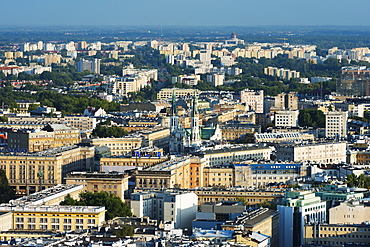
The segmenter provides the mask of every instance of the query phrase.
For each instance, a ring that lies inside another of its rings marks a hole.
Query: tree
[[[108,126],[99,125],[93,130],[92,134],[93,136],[102,138],[109,137],[116,137],[118,138],[124,136],[128,134],[128,132],[122,128],[116,126],[106,127]]]
[[[324,113],[320,110],[305,109],[299,111],[298,120],[299,126],[304,127],[317,127],[324,128],[325,126],[325,117]]]
[[[84,206],[103,206],[107,209],[106,216],[106,221],[115,217],[120,217],[133,216],[130,207],[125,203],[117,196],[111,193],[104,191],[100,192],[94,192],[96,193],[89,192],[85,192],[80,194],[80,200],[75,200],[68,195],[64,198],[66,199],[59,204],[61,205]]]
[[[0,116],[0,122],[8,122],[8,118],[5,116]]]
[[[15,198],[15,190],[10,187],[6,176],[5,171],[0,169],[0,203],[6,203]]]
[[[122,237],[122,238],[127,236],[131,236],[131,238],[134,234],[134,228],[135,230],[134,226],[130,225],[124,225],[120,227],[122,228],[121,229],[115,230],[113,231],[114,235],[116,235],[118,237]]]

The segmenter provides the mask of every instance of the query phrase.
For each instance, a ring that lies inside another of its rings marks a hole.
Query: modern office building
[[[309,191],[287,191],[281,205],[279,204],[277,208],[280,214],[280,219],[279,223],[280,227],[280,233],[279,240],[280,246],[289,247],[293,247],[303,245],[305,236],[304,227],[305,225],[311,223],[326,223],[326,202],[321,200],[318,196],[317,198],[314,193]]]

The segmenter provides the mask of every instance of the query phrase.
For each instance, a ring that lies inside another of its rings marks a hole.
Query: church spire
[[[191,103],[193,103],[192,110],[192,117],[196,117],[198,114],[198,103],[197,94],[196,90],[195,90],[193,98],[193,102]]]
[[[175,92],[173,89],[172,96],[172,103],[171,112],[171,116],[176,116],[177,114],[176,98]]]

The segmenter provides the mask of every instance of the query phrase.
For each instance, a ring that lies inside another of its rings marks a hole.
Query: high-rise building
[[[253,90],[245,89],[241,91],[240,92],[240,102],[243,103],[244,103],[249,106],[251,110],[255,111],[257,113],[263,113],[264,97],[264,92],[263,90],[259,90],[255,91]]]
[[[283,93],[277,94],[279,95],[275,97],[275,107],[276,109],[287,110],[298,110],[298,97],[297,97],[295,92],[291,92],[287,93]]]
[[[337,84],[337,92],[343,95],[356,96],[370,96],[370,68],[366,68],[365,66],[354,66],[352,67],[342,67],[341,78]]]
[[[95,74],[100,74],[100,59],[88,60],[82,59],[78,62],[76,62],[77,72],[82,72],[86,70],[87,70]]]
[[[329,111],[326,115],[325,130],[325,136],[328,138],[339,138],[346,137],[347,135],[347,128],[348,112],[344,112],[338,111],[333,112]]]
[[[200,61],[203,62],[204,65],[210,65],[211,63],[211,50],[206,49],[202,49],[201,51],[200,49]]]

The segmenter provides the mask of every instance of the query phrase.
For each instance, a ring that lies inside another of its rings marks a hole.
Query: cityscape
[[[315,2],[304,11],[291,11],[300,5],[264,9],[264,16],[250,9],[267,7],[260,3],[250,3],[248,16],[241,8],[226,13],[223,5],[216,1],[208,7],[205,2],[190,2],[181,7],[144,2],[120,3],[110,0],[106,4],[115,3],[116,8],[108,8],[82,0],[66,4],[43,6],[19,6],[18,18],[10,17],[11,4],[4,4],[4,21],[0,25],[0,246],[172,247],[343,247],[370,246],[370,32],[366,10],[367,3],[354,14],[354,6],[350,5],[342,18],[335,19],[335,13],[340,14],[337,6],[326,13],[327,3],[322,3],[322,9],[313,10]],[[106,9],[104,15],[93,15]],[[275,4],[267,0],[266,5]],[[282,13],[284,9],[292,14]]]

